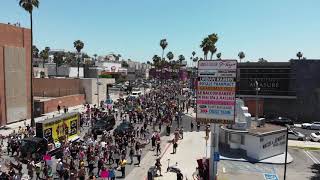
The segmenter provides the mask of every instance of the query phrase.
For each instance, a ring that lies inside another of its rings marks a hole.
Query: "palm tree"
[[[216,54],[217,59],[221,60],[221,54],[222,56],[221,52],[220,52]]]
[[[193,58],[195,56],[196,52],[194,50],[192,53]]]
[[[167,53],[167,57],[169,60],[170,62],[174,57],[174,55],[171,51]]]
[[[74,44],[74,48],[75,47],[77,51],[79,56],[80,56],[80,53],[84,46],[84,44],[81,40],[77,40],[72,44]],[[77,71],[78,69],[77,74],[78,79],[79,77],[79,73],[80,61],[80,57],[78,57],[77,62]]]
[[[164,57],[164,51],[165,49],[168,45],[167,41],[165,40],[167,39],[161,39],[160,41],[160,45],[163,51],[162,52],[162,60]]]
[[[179,55],[178,58],[178,59],[180,66],[182,66],[182,62],[186,59],[185,58],[183,55]]]
[[[259,58],[258,61],[260,63],[264,63],[269,62],[263,58]]]
[[[58,76],[58,67],[59,67],[64,64],[64,58],[63,60],[64,56],[64,53],[59,53],[58,52],[54,53],[54,55],[53,61],[56,65],[56,76]]]
[[[299,51],[296,55],[297,56],[299,60],[303,57],[303,53]]]
[[[245,55],[243,51],[242,51],[238,53],[238,56],[240,60],[240,64],[241,62],[241,61],[244,57],[245,59]]]
[[[34,45],[33,44],[32,49],[33,53],[32,51],[33,55],[32,53],[33,57],[34,58],[38,58],[39,56],[39,49]]]
[[[213,60],[213,58],[212,58],[214,53],[216,53],[217,49],[214,44],[212,46],[212,43],[209,47],[209,52],[210,50],[211,55],[210,59]]]
[[[45,49],[40,52],[40,57],[42,58],[43,64],[42,65],[44,69],[45,61],[49,59],[49,54],[50,48],[49,47],[45,47]]]
[[[207,37],[203,39],[200,46],[202,49],[204,53],[204,59],[206,60],[207,59],[207,55],[209,51],[209,45],[210,41],[208,37]]]
[[[213,55],[217,50],[216,46],[215,45],[218,40],[218,38],[217,34],[213,33],[209,35],[208,34],[209,41],[210,39],[208,46],[209,44],[209,50],[211,54],[211,61],[213,56]]]
[[[19,6],[21,6],[24,10],[28,12],[30,16],[30,24],[31,36],[30,47],[33,47],[33,20],[32,15],[33,9],[34,7],[38,8],[39,6],[39,0],[19,0]],[[30,85],[30,92],[31,106],[30,111],[31,109],[31,126],[34,127],[35,125],[34,117],[33,112],[33,108],[34,104],[33,99],[33,59],[32,61],[33,50],[34,49],[30,48]]]
[[[97,58],[97,54],[92,55],[94,56],[96,62]]]

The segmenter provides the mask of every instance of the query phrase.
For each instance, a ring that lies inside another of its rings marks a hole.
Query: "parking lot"
[[[235,179],[240,180],[263,180],[267,179],[263,176],[266,174],[276,176],[279,180],[283,180],[284,165],[279,165],[260,163],[255,163],[224,160],[219,161],[219,175],[220,179],[225,180],[231,180]],[[320,180],[320,151],[307,151],[302,149],[294,148],[289,148],[289,152],[293,158],[293,162],[287,165],[287,180]]]

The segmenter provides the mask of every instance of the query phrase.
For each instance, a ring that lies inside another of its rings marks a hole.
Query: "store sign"
[[[284,134],[281,135],[276,137],[275,138],[268,141],[262,145],[262,149],[265,149],[271,147],[276,147],[281,145],[285,145],[286,141],[286,135]]]
[[[211,123],[230,124],[234,124],[235,114],[235,102],[236,86],[236,82],[237,60],[223,60],[211,61],[206,60],[204,61],[199,61],[198,64],[197,104],[197,121],[204,123]]]

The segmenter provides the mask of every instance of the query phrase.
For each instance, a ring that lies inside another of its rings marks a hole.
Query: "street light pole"
[[[286,142],[285,157],[285,163],[284,172],[284,176],[283,180],[286,180],[286,175],[287,165],[287,161],[288,147],[288,135],[289,125],[286,125]]]

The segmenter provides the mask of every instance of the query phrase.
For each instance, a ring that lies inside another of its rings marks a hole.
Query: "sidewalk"
[[[305,148],[316,149],[320,149],[320,143],[318,142],[304,141],[288,140],[288,146],[292,147]]]
[[[205,133],[202,131],[198,132],[194,131],[192,132],[184,132],[184,139],[178,141],[177,154],[172,154],[172,146],[170,146],[164,154],[161,160],[162,168],[162,177],[157,177],[154,179],[163,180],[174,180],[177,178],[175,173],[170,172],[166,172],[168,165],[169,160],[169,166],[173,166],[179,168],[183,174],[184,178],[192,179],[192,175],[198,165],[197,164],[197,159],[201,159],[206,156],[206,143],[204,137]],[[207,155],[210,156],[210,148],[211,147],[207,146]],[[210,142],[210,139],[207,141]]]

